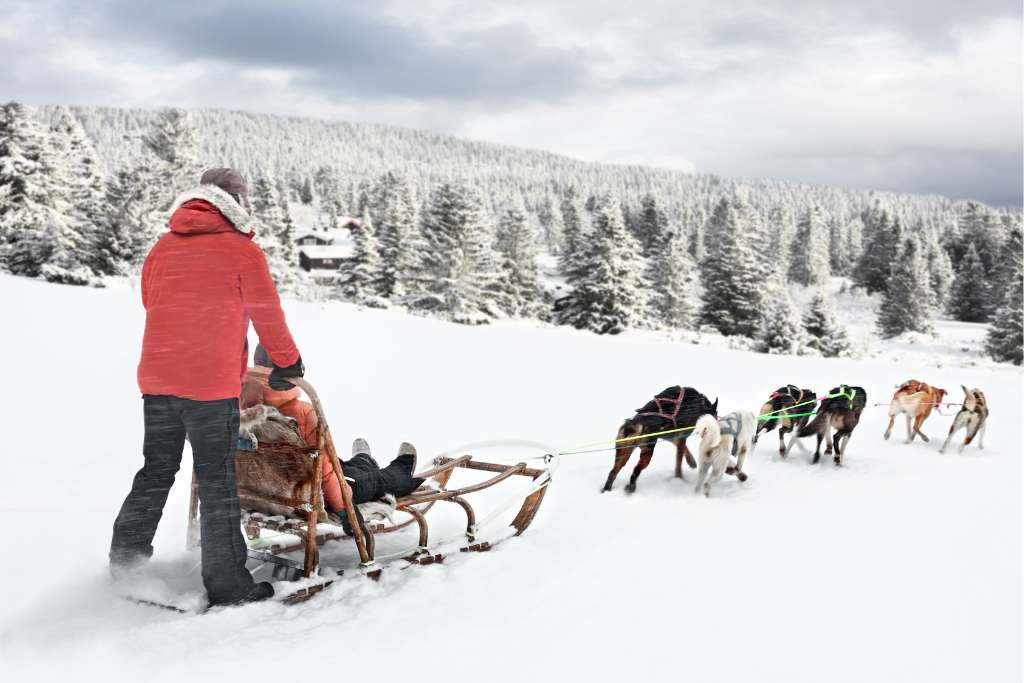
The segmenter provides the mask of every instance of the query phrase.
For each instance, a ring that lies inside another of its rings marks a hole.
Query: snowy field
[[[885,408],[869,407],[851,441],[845,467],[811,466],[806,452],[779,461],[773,432],[748,460],[746,484],[726,477],[707,499],[672,477],[672,447],[662,444],[632,497],[622,493],[631,465],[610,494],[598,494],[612,460],[609,452],[565,456],[538,517],[526,534],[484,554],[458,556],[442,565],[386,573],[379,583],[352,577],[302,605],[261,604],[193,617],[132,605],[116,598],[106,577],[106,555],[113,518],[141,461],[142,418],[134,375],[144,316],[137,294],[125,286],[102,290],[68,288],[0,275],[4,317],[0,504],[5,517],[0,663],[5,681],[173,681],[265,679],[377,680],[395,678],[426,680],[952,681],[1019,681],[1021,677],[1021,372],[1006,366],[958,367],[910,344],[860,360],[776,357],[675,342],[658,335],[632,334],[615,339],[515,322],[474,328],[338,304],[285,304],[290,323],[339,444],[364,435],[385,461],[404,439],[418,445],[422,459],[461,443],[505,437],[541,440],[562,448],[612,438],[621,420],[669,384],[691,385],[721,400],[720,410],[757,409],[772,390],[789,382],[823,392],[842,382],[865,386],[869,405],[888,401],[895,384],[912,377],[946,388],[959,401],[961,383],[985,390],[992,408],[985,450],[937,453],[952,417],[933,415],[923,426],[932,443],[904,445],[902,423],[884,442]],[[198,585],[195,559],[184,552],[187,476],[180,474],[157,538],[154,571],[183,571],[182,585]],[[953,344],[975,344],[983,328],[943,326]]]

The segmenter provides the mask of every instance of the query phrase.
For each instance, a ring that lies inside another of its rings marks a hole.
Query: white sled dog
[[[978,435],[979,449],[983,449],[983,441],[987,419],[989,412],[986,399],[983,393],[977,388],[970,390],[961,385],[965,394],[965,398],[962,407],[955,417],[946,440],[939,452],[944,453],[954,434],[961,429],[966,429],[967,434],[964,443],[959,446],[958,453],[962,453],[963,449]]]
[[[698,456],[698,469],[695,493],[699,493],[703,485],[704,495],[709,497],[711,485],[717,482],[725,473],[734,474],[741,481],[746,481],[747,476],[742,470],[747,453],[752,449],[757,420],[750,411],[736,411],[718,419],[714,415],[706,414],[699,418],[695,426],[695,432],[701,439]],[[731,457],[736,457],[735,465],[730,465]],[[708,478],[709,468],[712,472]]]

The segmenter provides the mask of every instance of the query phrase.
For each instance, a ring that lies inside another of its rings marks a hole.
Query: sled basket
[[[416,525],[416,546],[389,558],[416,564],[431,564],[444,558],[430,549],[431,536],[426,514],[438,503],[450,503],[462,510],[466,519],[463,552],[488,550],[497,541],[522,534],[531,524],[545,496],[551,477],[553,456],[542,458],[543,467],[528,467],[525,462],[503,464],[480,461],[470,454],[435,457],[430,468],[413,475],[431,481],[432,486],[422,486],[411,494],[397,500],[396,510],[409,518],[395,523],[366,522],[364,534],[356,520],[349,488],[341,487],[351,535],[345,534],[337,517],[324,509],[321,487],[322,471],[321,458],[327,457],[340,482],[344,476],[320,401],[313,387],[304,379],[288,379],[305,393],[313,406],[318,419],[315,447],[304,448],[288,444],[259,443],[254,451],[237,450],[235,457],[237,482],[244,530],[250,541],[249,557],[290,570],[291,575],[311,576],[320,566],[320,546],[333,541],[354,541],[362,568],[369,574],[378,573],[375,536],[392,533]],[[468,497],[514,478],[528,483],[507,534],[493,541],[480,539],[477,514]],[[193,474],[189,509],[188,544],[195,547],[199,539],[198,487]],[[456,470],[482,473],[487,478],[449,489],[449,484]],[[269,544],[260,537],[263,530],[271,531]],[[301,563],[287,556],[303,551]]]

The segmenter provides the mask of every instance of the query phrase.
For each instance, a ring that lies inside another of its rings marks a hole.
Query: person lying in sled
[[[401,443],[398,455],[387,467],[381,468],[372,456],[366,439],[358,438],[352,444],[352,458],[341,463],[345,476],[343,482],[339,481],[328,458],[322,458],[322,488],[325,508],[340,517],[347,533],[351,535],[342,492],[342,486],[348,487],[353,503],[357,505],[378,500],[388,495],[400,498],[414,492],[425,480],[412,476],[416,469],[417,457],[415,447],[407,443]],[[318,420],[313,405],[299,398],[300,391],[297,387],[286,391],[276,390],[270,387],[268,380],[273,364],[263,347],[258,345],[254,354],[254,367],[248,370],[243,381],[240,403],[243,410],[255,405],[270,405],[282,414],[295,420],[303,440],[311,446],[315,445]],[[357,506],[356,515],[361,525],[363,521]]]

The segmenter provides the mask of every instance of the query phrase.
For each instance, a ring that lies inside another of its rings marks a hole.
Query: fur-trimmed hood
[[[226,222],[229,226],[246,235],[252,235],[255,219],[229,194],[217,186],[210,184],[203,184],[179,194],[173,204],[170,225],[171,231],[186,234],[222,231],[220,224]],[[197,207],[191,202],[204,202],[217,211],[202,211],[201,206]],[[214,213],[218,213],[226,220],[218,221]]]

